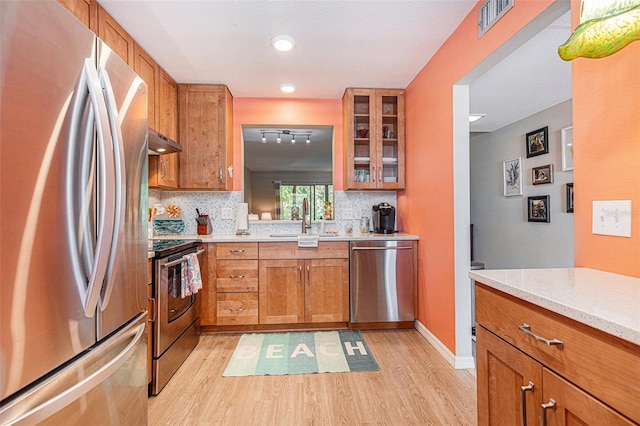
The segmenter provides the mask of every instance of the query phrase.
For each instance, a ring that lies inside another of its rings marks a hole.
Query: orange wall
[[[493,28],[478,41],[477,34],[477,9],[472,10],[437,53],[409,85],[406,91],[407,131],[406,165],[407,181],[406,190],[398,193],[398,208],[401,218],[400,227],[407,232],[419,235],[419,306],[418,319],[442,342],[455,354],[454,236],[453,173],[453,85],[514,34],[551,4],[551,0],[516,2],[514,8],[495,24]]]
[[[281,126],[304,125],[334,125],[333,161],[334,179],[334,190],[343,190],[343,174],[342,103],[341,99],[292,99],[270,98],[233,98],[233,138],[234,170],[241,172],[235,176],[242,176],[242,125],[263,125],[268,124]],[[235,178],[233,191],[241,191],[241,178]]]
[[[573,61],[572,76],[575,150],[574,154],[575,208],[575,266],[587,267],[636,277],[640,277],[640,77],[640,42],[635,42],[610,57],[594,60],[579,58]],[[632,238],[604,236],[591,234],[593,200],[632,200]],[[572,2],[573,29],[579,24],[579,0]]]

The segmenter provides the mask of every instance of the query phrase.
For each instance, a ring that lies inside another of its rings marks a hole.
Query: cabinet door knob
[[[229,278],[234,279],[242,279],[246,276],[242,275],[230,275]]]
[[[234,307],[230,308],[229,308],[231,312],[243,312],[245,309],[245,307],[233,308]]]
[[[233,249],[229,250],[231,252],[229,253],[240,254],[245,252],[245,250],[243,249]]]

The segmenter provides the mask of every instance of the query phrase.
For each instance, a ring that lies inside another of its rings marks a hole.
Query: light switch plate
[[[351,208],[347,208],[342,210],[342,219],[347,220],[352,220],[353,218],[353,209]]]
[[[221,208],[221,219],[233,219],[232,209],[230,208]]]
[[[631,224],[632,206],[630,200],[616,200],[612,201],[593,201],[592,214],[592,234],[626,237],[631,237]]]

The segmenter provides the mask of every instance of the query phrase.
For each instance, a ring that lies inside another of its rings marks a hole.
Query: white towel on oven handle
[[[184,298],[196,293],[202,288],[202,279],[198,259],[195,253],[184,255],[184,261],[182,265],[181,293],[181,297]]]

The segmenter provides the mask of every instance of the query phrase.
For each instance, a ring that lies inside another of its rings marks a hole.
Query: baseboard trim
[[[414,327],[436,350],[454,369],[475,369],[475,361],[473,357],[456,357],[442,342],[419,321],[415,319]]]

